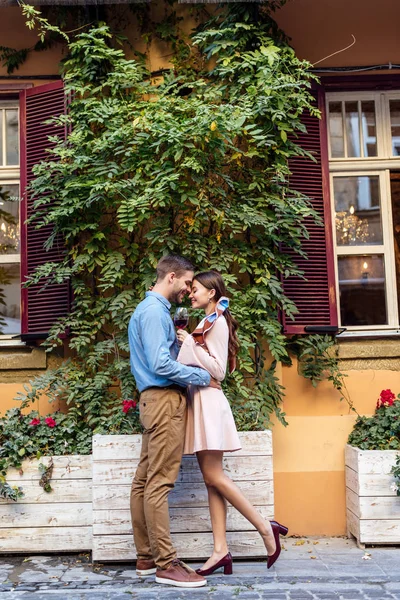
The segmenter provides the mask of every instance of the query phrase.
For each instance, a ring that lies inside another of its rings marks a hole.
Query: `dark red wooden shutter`
[[[284,281],[284,292],[296,305],[299,311],[294,321],[284,316],[283,323],[285,332],[291,334],[321,331],[334,331],[338,326],[334,269],[334,260],[330,203],[329,176],[325,106],[325,95],[321,89],[317,92],[316,101],[322,114],[322,119],[312,116],[307,111],[302,118],[308,133],[301,133],[297,140],[298,144],[313,155],[317,162],[303,157],[295,158],[290,161],[291,176],[290,187],[311,198],[313,206],[324,222],[324,226],[315,225],[311,219],[306,222],[310,236],[308,240],[304,240],[303,247],[309,259],[304,259],[293,252],[287,251],[304,273],[305,280],[298,277],[290,277]]]
[[[49,237],[53,229],[51,225],[36,229],[34,223],[26,224],[26,219],[33,214],[33,201],[25,188],[34,177],[32,171],[35,164],[51,157],[46,150],[54,145],[47,138],[52,135],[65,136],[65,128],[44,122],[54,116],[58,116],[65,111],[65,98],[62,80],[22,91],[20,98],[21,160],[21,192],[22,197],[21,214],[21,278],[23,283],[35,270],[38,266],[47,262],[61,262],[66,254],[62,236],[56,238],[51,249],[45,251],[44,244]],[[22,338],[27,340],[45,337],[56,320],[68,313],[70,304],[70,287],[68,282],[61,284],[50,284],[44,287],[45,282],[21,289],[21,301],[22,321],[21,326]]]

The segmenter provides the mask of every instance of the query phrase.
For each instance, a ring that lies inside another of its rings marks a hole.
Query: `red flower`
[[[376,408],[378,409],[383,406],[389,406],[393,405],[396,398],[395,394],[389,389],[385,390],[381,390],[380,396],[377,402]]]
[[[34,426],[40,425],[41,422],[39,418],[33,418],[31,422],[30,421],[29,425]]]
[[[45,420],[45,422],[49,427],[54,428],[56,425],[56,421],[51,417],[47,417]]]
[[[123,406],[122,410],[125,414],[128,413],[131,408],[136,408],[136,401],[127,399],[128,400],[123,400]]]

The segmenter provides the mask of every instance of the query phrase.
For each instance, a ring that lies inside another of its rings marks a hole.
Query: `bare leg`
[[[200,569],[208,569],[214,565],[228,553],[228,547],[226,537],[226,517],[227,509],[226,502],[223,496],[218,492],[216,488],[207,486],[209,506],[213,535],[214,546],[212,555]]]
[[[258,531],[263,539],[268,555],[272,555],[276,549],[275,541],[270,523],[262,518],[258,512],[247,499],[236,485],[224,473],[222,464],[223,452],[207,450],[196,453],[203,476],[206,485],[208,489],[213,488],[245,517]],[[215,541],[217,533],[219,542],[221,540],[220,533],[222,526],[221,519],[221,515],[217,510],[214,514],[214,519],[218,521],[218,525],[215,531],[213,517],[212,520],[213,532]],[[216,560],[212,561],[209,566],[215,564]],[[213,557],[217,548],[214,547]],[[225,520],[223,525],[225,528]],[[218,558],[222,558],[223,554]]]

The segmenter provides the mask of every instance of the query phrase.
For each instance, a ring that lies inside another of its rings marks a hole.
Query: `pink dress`
[[[184,454],[191,454],[204,450],[234,451],[242,449],[229,403],[222,390],[214,388],[188,385],[188,407],[185,439]],[[217,381],[222,381],[225,377],[228,354],[229,331],[225,318],[221,315],[216,321],[206,336],[207,350],[196,343],[191,335],[187,336],[181,347],[177,360],[183,364],[202,367],[210,373]]]

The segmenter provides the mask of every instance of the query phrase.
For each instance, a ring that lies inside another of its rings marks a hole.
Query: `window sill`
[[[382,329],[378,330],[366,330],[362,331],[354,330],[347,330],[342,333],[338,334],[336,338],[338,342],[357,339],[377,339],[396,338],[400,337],[400,329],[387,329],[385,330]]]
[[[0,337],[0,349],[3,348],[13,348],[13,347],[17,348],[26,347],[26,343],[21,340],[17,338],[18,339],[4,337]]]

